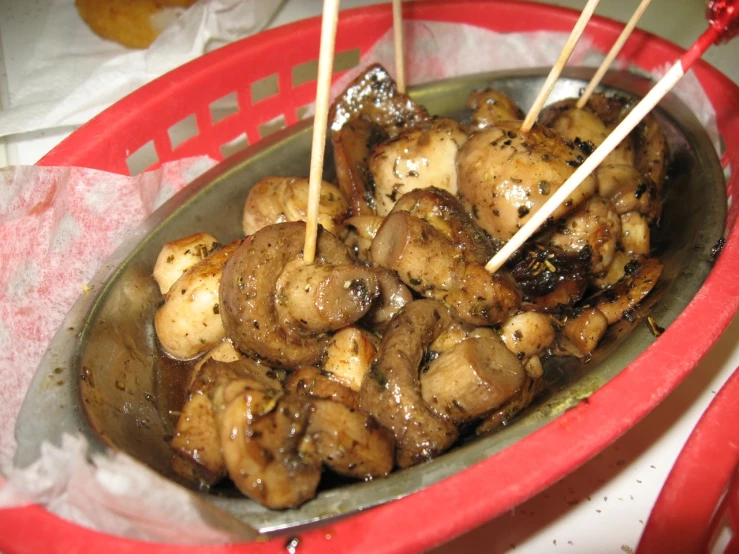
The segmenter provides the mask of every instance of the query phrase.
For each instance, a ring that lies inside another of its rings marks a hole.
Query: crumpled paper
[[[6,387],[0,388],[0,470],[9,463],[14,449],[12,430],[22,398],[48,341],[81,290],[81,284],[90,278],[119,241],[164,199],[214,163],[208,159],[192,159],[165,165],[162,169],[133,178],[74,168],[27,167],[11,169],[0,173],[0,375]],[[405,22],[407,81],[415,84],[458,75],[503,69],[551,65],[566,40],[566,34],[545,32],[504,35],[466,25],[431,22]],[[8,473],[15,502],[32,500],[44,503],[53,512],[108,532],[141,537],[127,521],[113,518],[93,519],[72,509],[68,503],[80,481],[66,477],[72,470],[58,470],[59,480],[37,490],[27,485],[42,477],[48,465],[42,461],[25,470]],[[393,70],[392,32],[387,33],[363,58],[359,66],[334,86],[335,94],[367,64],[377,61]],[[680,95],[688,94],[691,106],[703,123],[715,130],[711,106],[697,81],[689,74],[681,85]],[[48,448],[43,451],[59,464],[80,464],[79,444],[70,439],[64,442],[61,449]],[[597,65],[603,56],[582,41],[571,58],[570,65]],[[128,472],[139,465],[122,457],[113,457],[106,466],[112,473],[119,460]],[[127,490],[125,486],[106,499],[120,497],[125,506]],[[216,534],[208,540],[219,542],[225,536]],[[163,503],[160,512],[166,514],[167,506]]]
[[[36,48],[25,70],[19,89],[11,98],[11,105],[0,112],[0,136],[65,126],[81,125],[115,102],[157,77],[209,51],[257,32],[267,25],[284,0],[201,0],[189,8],[164,30],[147,50],[132,50],[111,41],[103,40],[92,32],[81,19],[72,0],[55,0],[49,8],[49,15]]]

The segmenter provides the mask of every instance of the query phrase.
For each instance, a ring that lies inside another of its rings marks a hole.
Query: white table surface
[[[675,460],[693,428],[715,394],[739,364],[739,319],[735,319],[727,331],[706,357],[668,398],[641,422],[606,450],[552,487],[513,510],[434,550],[435,554],[466,552],[505,552],[510,550],[530,554],[548,552],[621,554],[635,549],[651,510]],[[0,105],[7,105],[20,84],[23,68],[33,51],[33,45],[44,23],[48,9],[46,0],[1,0],[0,10]],[[705,29],[703,0],[654,0],[638,26],[686,47]],[[4,147],[0,143],[0,167],[6,164],[32,164],[68,135],[71,129],[8,136]],[[739,83],[739,40],[726,46],[712,48],[704,58]],[[318,14],[323,3],[319,0],[288,0],[273,22],[274,26]],[[597,10],[599,14],[626,22],[639,0],[604,0]],[[379,2],[375,0],[342,0],[342,9]],[[580,9],[584,0],[561,0],[548,2]]]

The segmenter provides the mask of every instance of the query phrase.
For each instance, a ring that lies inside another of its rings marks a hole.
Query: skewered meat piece
[[[527,133],[520,132],[520,122],[499,122],[496,126],[485,129],[473,135],[461,149],[458,160],[458,183],[460,200],[478,224],[495,239],[509,240],[518,230],[548,199],[566,180],[582,162],[584,158],[580,152],[566,145],[564,140],[549,129],[536,125]],[[573,194],[553,213],[553,220],[560,219],[594,194],[597,185],[591,175],[587,177]]]
[[[399,211],[406,211],[411,215],[427,222],[443,234],[457,248],[467,261],[483,264],[487,263],[494,254],[495,250],[493,243],[465,210],[457,198],[445,190],[433,187],[424,189],[418,189],[406,194],[396,203],[392,213]]]
[[[598,275],[606,271],[613,259],[621,232],[621,221],[609,200],[595,196],[579,208],[557,224],[556,229],[549,240],[551,244],[561,248],[566,254],[579,255],[585,249],[588,254],[591,273]]]
[[[192,267],[175,282],[165,296],[165,302],[157,311],[154,318],[155,331],[162,347],[173,358],[185,360],[193,358],[213,347],[224,338],[225,334],[220,314],[219,288],[222,276],[223,267],[239,246],[239,240],[210,255]]]
[[[530,243],[519,250],[509,263],[514,280],[523,293],[523,300],[534,305],[537,311],[553,312],[572,305],[581,299],[587,286],[587,264],[590,253],[581,251],[579,255],[569,255],[555,246]]]
[[[467,338],[441,354],[429,364],[428,369],[422,373],[420,380],[422,397],[426,403],[438,416],[450,419],[457,424],[477,419],[503,403],[513,396],[523,384],[525,372],[518,358],[493,333],[479,336]]]
[[[307,178],[287,177],[266,177],[253,186],[244,205],[242,223],[244,235],[248,236],[269,225],[280,223],[307,220],[309,182]],[[336,185],[322,181],[318,211],[318,223],[331,233],[335,233],[342,228],[342,223],[349,210],[349,206],[342,192]]]
[[[399,211],[387,217],[377,234],[371,248],[371,256],[373,263],[396,271],[403,282],[417,292],[429,298],[435,298],[452,307],[461,319],[474,325],[490,325],[505,320],[519,305],[519,296],[516,290],[502,279],[487,272],[482,265],[465,261],[462,255],[447,238],[430,224],[405,212]]]
[[[425,349],[447,328],[451,325],[454,319],[449,311],[442,303],[432,300],[421,300],[412,302],[393,318],[382,340],[377,356],[362,383],[359,400],[360,407],[393,432],[396,439],[396,460],[399,467],[407,467],[432,458],[448,449],[457,440],[458,430],[454,424],[436,415],[422,399],[419,383],[419,369]]]
[[[374,275],[367,269],[354,265],[347,247],[327,231],[319,230],[317,239],[316,262],[308,272],[310,283],[286,283],[282,289],[277,288],[283,271],[292,261],[300,269],[305,235],[305,224],[300,221],[269,226],[244,240],[224,269],[220,290],[221,314],[227,335],[241,351],[266,360],[277,367],[292,368],[314,364],[319,361],[330,338],[325,332],[327,328],[338,329],[361,318],[371,306],[371,301],[378,292]],[[311,312],[312,320],[303,324],[301,314]],[[310,329],[310,322],[316,323],[320,329],[316,331]],[[322,317],[322,313],[331,313],[333,320]],[[341,279],[342,273],[350,278]]]
[[[420,122],[402,131],[397,135],[375,146],[368,160],[368,167],[374,179],[375,185],[374,195],[376,208],[378,215],[387,215],[392,209],[396,201],[406,193],[416,189],[434,187],[446,190],[453,194],[457,193],[457,175],[456,158],[459,150],[467,140],[467,134],[459,123],[448,118],[439,117]]]
[[[208,233],[197,233],[165,244],[160,252],[154,267],[153,276],[157,283],[162,294],[166,294],[174,283],[190,268],[222,246],[217,238]]]
[[[479,130],[495,124],[499,121],[514,120],[523,120],[525,115],[518,105],[508,96],[501,91],[489,88],[474,91],[470,94],[467,100],[466,106],[473,111],[470,128],[473,130]]]
[[[328,117],[331,140],[334,152],[338,185],[350,203],[352,216],[370,215],[375,213],[374,181],[368,169],[368,159],[370,152],[378,143],[401,132],[404,128],[429,117],[424,107],[416,104],[406,95],[399,92],[394,81],[382,66],[376,64],[371,66],[350,83],[343,93],[332,104]]]

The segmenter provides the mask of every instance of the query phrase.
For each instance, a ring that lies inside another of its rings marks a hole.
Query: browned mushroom
[[[439,299],[454,309],[461,319],[475,325],[488,325],[497,323],[508,317],[519,305],[519,296],[516,290],[501,279],[487,272],[483,265],[465,261],[462,255],[446,237],[427,222],[401,211],[388,216],[375,237],[370,251],[373,263],[394,270],[405,284],[426,297]]]
[[[419,300],[409,304],[393,318],[383,338],[376,358],[362,383],[359,400],[361,408],[394,433],[396,440],[396,459],[399,467],[407,467],[432,458],[448,449],[458,438],[458,430],[453,423],[435,414],[422,399],[419,384],[419,368],[426,347],[453,322],[454,318],[442,303],[432,300]]]
[[[292,262],[300,268],[306,225],[300,221],[269,226],[248,237],[235,252],[224,269],[220,292],[221,304],[220,312],[227,335],[240,350],[264,359],[278,367],[293,368],[318,363],[330,338],[326,333],[326,329],[337,329],[354,322],[366,313],[377,293],[376,281],[370,271],[354,265],[347,247],[328,232],[320,229],[317,241],[316,264],[306,269],[307,282],[296,283],[286,282],[281,290],[276,287],[285,268]],[[321,316],[322,309],[330,313],[336,318],[329,321]],[[338,267],[349,278],[341,279],[333,271]],[[301,316],[307,311],[312,318],[309,322]],[[323,294],[330,302],[322,303]],[[320,329],[310,329],[315,323]],[[320,279],[322,270],[324,279]]]
[[[466,105],[469,109],[473,110],[470,126],[472,130],[476,130],[483,129],[500,121],[513,120],[523,120],[525,115],[518,105],[508,96],[501,91],[490,88],[476,90],[469,94]]]

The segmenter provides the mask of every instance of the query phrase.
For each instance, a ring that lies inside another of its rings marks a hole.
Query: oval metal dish
[[[160,208],[146,223],[115,252],[90,285],[92,289],[78,300],[47,351],[27,395],[16,428],[18,444],[15,463],[22,467],[37,459],[42,441],[59,443],[62,432],[82,432],[97,450],[112,445],[174,480],[169,465],[171,454],[168,441],[172,433],[176,406],[170,381],[161,374],[175,370],[158,355],[151,320],[162,298],[150,273],[162,244],[198,231],[207,231],[228,242],[239,237],[242,206],[251,186],[266,175],[308,175],[311,135],[310,122],[304,122],[264,140],[239,155],[225,160]],[[663,278],[631,322],[623,321],[612,327],[590,363],[583,365],[572,360],[547,368],[548,391],[512,424],[493,435],[468,442],[432,461],[369,483],[343,483],[327,489],[298,509],[273,512],[241,496],[226,486],[200,496],[264,533],[274,532],[350,513],[407,495],[476,463],[538,429],[604,385],[656,340],[642,320],[649,312],[661,326],[668,326],[691,300],[712,268],[710,249],[724,231],[726,197],[723,171],[711,142],[689,109],[674,96],[668,96],[657,110],[671,149],[671,169],[661,226],[653,235],[657,253],[665,265]],[[469,91],[491,85],[511,95],[525,110],[533,101],[549,70],[539,69],[458,78],[417,88],[411,95],[433,114],[461,114]],[[639,97],[649,89],[649,82],[633,75],[613,73],[604,81],[606,90]],[[576,96],[592,74],[592,70],[569,70],[556,86],[549,101]],[[57,384],[56,373],[61,367],[70,377]]]

